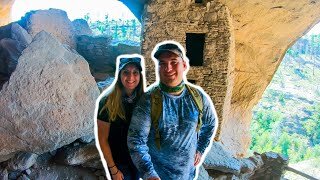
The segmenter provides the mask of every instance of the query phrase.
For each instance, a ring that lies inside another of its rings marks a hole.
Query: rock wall
[[[81,35],[77,37],[77,52],[85,58],[88,62],[90,66],[90,70],[93,76],[95,77],[96,81],[104,81],[107,77],[114,76],[116,60],[116,57],[121,54],[131,54],[136,53],[140,54],[140,46],[133,46],[122,44],[115,45],[111,45],[111,37],[101,36],[93,36]]]
[[[114,55],[111,54],[112,50],[111,43],[111,38],[109,37],[95,37],[84,35],[82,35],[77,37],[77,50],[88,62],[89,63],[91,72],[96,73],[103,72],[107,72],[114,71],[115,67],[115,64]]]
[[[218,114],[220,128],[223,118],[223,110],[226,105],[226,101],[229,101],[231,97],[231,91],[233,79],[231,71],[234,64],[233,60],[234,48],[233,34],[231,32],[232,29],[230,15],[228,9],[219,2],[210,2],[201,4],[197,4],[193,2],[185,1],[166,2],[164,1],[151,0],[147,5],[143,17],[143,34],[144,38],[142,44],[142,53],[146,59],[147,78],[149,83],[153,83],[155,79],[154,67],[154,63],[151,58],[151,52],[156,44],[164,40],[174,40],[180,43],[185,47],[187,46],[186,41],[186,34],[189,33],[205,34],[203,66],[191,66],[186,77],[191,81],[195,81],[195,84],[201,86],[209,95],[212,99],[216,108]],[[216,136],[216,140],[219,137],[220,129],[219,127]],[[188,48],[186,50],[188,55]]]

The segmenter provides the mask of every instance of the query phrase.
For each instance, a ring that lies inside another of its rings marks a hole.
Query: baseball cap
[[[128,58],[120,58],[119,68],[119,72],[128,64],[132,63],[136,64],[140,71],[142,71],[141,62],[141,58],[137,57],[132,57]]]
[[[165,52],[171,52],[181,57],[182,59],[183,57],[183,53],[181,49],[175,44],[171,43],[165,43],[167,44],[160,45],[154,55],[154,56],[157,60],[161,54]]]

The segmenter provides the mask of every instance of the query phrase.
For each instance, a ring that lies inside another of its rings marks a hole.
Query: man
[[[187,82],[185,74],[188,68],[188,62],[181,45],[172,41],[166,41],[155,47],[153,55],[158,66],[157,70],[159,75],[160,81],[155,83],[153,88],[146,93],[140,100],[134,111],[128,133],[128,147],[133,161],[144,179],[153,180],[162,179],[166,180],[170,179],[175,180],[188,180],[196,177],[195,168],[203,158],[206,149],[212,140],[216,128],[217,116],[212,102],[209,97],[202,89]]]

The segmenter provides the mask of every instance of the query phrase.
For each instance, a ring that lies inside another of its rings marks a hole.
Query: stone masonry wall
[[[93,37],[91,36],[83,35],[77,37],[77,50],[88,62],[89,63],[91,72],[101,72],[106,71],[106,67],[110,67],[113,66],[111,70],[113,69],[115,64],[112,60],[113,59],[114,59],[113,55],[111,54],[112,50],[110,45],[111,41],[111,37]]]
[[[216,1],[205,1],[199,4],[188,1],[181,1],[177,0],[168,2],[169,1],[151,0],[145,8],[143,16],[143,32],[142,53],[146,59],[147,78],[150,84],[155,81],[154,64],[151,58],[151,53],[156,44],[165,40],[174,40],[186,47],[186,33],[205,33],[204,58],[203,66],[191,66],[187,75],[188,80],[194,80],[196,85],[201,86],[213,100],[219,119],[219,128],[223,120],[223,108],[227,94],[227,86],[230,73],[231,51],[232,36],[230,32],[230,22],[229,13],[225,6]],[[220,131],[218,128],[216,139],[219,137]]]
[[[117,56],[121,54],[131,54],[136,53],[140,54],[140,46],[132,46],[124,44],[119,44],[115,46],[111,45],[111,37],[95,36],[81,35],[77,37],[77,51],[81,55],[88,61],[92,75],[95,77],[96,81],[103,81],[110,76],[114,76],[115,67],[116,61]]]

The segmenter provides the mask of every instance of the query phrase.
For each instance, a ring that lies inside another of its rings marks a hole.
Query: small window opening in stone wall
[[[186,54],[190,61],[190,66],[203,66],[204,48],[205,38],[205,34],[203,33],[186,33]]]
[[[203,3],[203,0],[195,0],[195,3]]]

